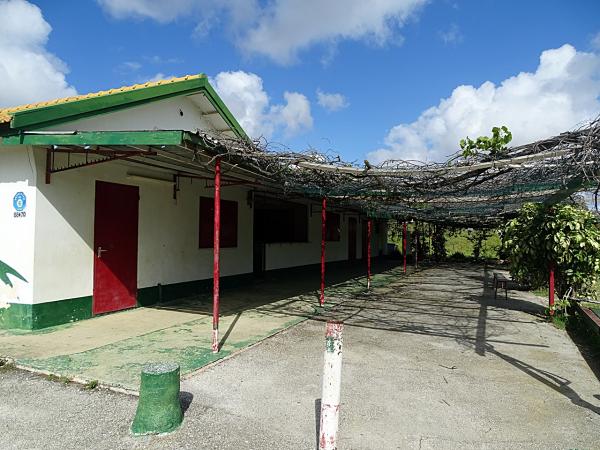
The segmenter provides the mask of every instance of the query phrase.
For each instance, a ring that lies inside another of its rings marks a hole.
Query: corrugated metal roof
[[[0,123],[8,123],[12,120],[12,115],[21,111],[30,110],[79,101],[91,98],[96,98],[114,94],[138,90],[167,84],[180,82],[195,79],[206,78],[205,74],[198,74],[196,75],[188,75],[181,77],[174,77],[169,79],[161,80],[128,86],[124,86],[120,88],[112,89],[81,95],[28,104],[0,109]]]

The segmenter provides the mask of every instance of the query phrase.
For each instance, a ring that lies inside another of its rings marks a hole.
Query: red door
[[[94,276],[93,299],[93,313],[97,314],[120,310],[136,306],[137,286],[138,213],[138,204],[139,198],[138,187],[97,181],[96,186],[94,235]]]
[[[355,218],[349,218],[348,229],[348,255],[349,260],[354,261],[356,258],[357,228],[357,222]]]

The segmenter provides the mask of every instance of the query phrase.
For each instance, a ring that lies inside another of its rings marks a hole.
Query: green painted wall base
[[[86,319],[93,317],[92,310],[92,296],[76,298],[30,305],[18,304],[12,304],[7,308],[0,308],[0,329],[11,329],[36,330]],[[211,293],[213,284],[212,278],[199,280],[148,287],[138,289],[137,298],[137,306],[149,306],[195,295]],[[267,278],[272,277],[280,278],[284,276],[307,276],[316,273],[320,270],[320,264],[313,264],[309,265],[270,270],[263,275]],[[253,273],[221,277],[220,285],[222,289],[234,288],[250,284],[255,278]],[[346,261],[328,262],[328,269],[339,265],[343,266],[350,264]],[[352,265],[356,268],[364,266],[364,261],[358,260]]]
[[[131,429],[132,433],[136,435],[159,434],[172,432],[180,426],[183,420],[183,415],[179,397],[180,393],[180,368],[178,364],[170,363],[157,363],[145,365],[142,371],[138,405]]]
[[[32,305],[24,304],[9,304],[8,307],[0,308],[0,329],[32,329]]]
[[[199,294],[204,294],[212,292],[213,284],[212,279],[206,279],[142,288],[138,289],[137,302],[139,306],[149,306]],[[221,277],[220,283],[220,287],[225,289],[238,287],[250,283],[254,278],[252,273]]]
[[[6,308],[0,308],[0,329],[36,330],[86,319],[92,318],[92,296],[76,298],[35,304],[11,304]],[[180,298],[212,292],[212,279],[206,279],[138,289],[137,306],[151,306],[159,303],[168,302]],[[221,277],[221,287],[225,289],[239,286],[252,282],[253,274],[244,274],[241,275]]]
[[[92,296],[35,304],[10,304],[8,308],[4,308],[0,309],[0,329],[13,329],[34,330],[90,318],[92,317]]]

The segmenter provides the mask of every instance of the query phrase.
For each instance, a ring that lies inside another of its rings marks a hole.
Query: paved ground
[[[0,356],[9,357],[22,366],[81,380],[97,380],[104,384],[134,391],[138,389],[140,369],[146,362],[170,360],[180,363],[182,374],[189,373],[300,322],[317,313],[318,300],[315,288],[319,286],[319,273],[310,268],[300,270],[297,274],[277,273],[252,285],[222,291],[220,326],[221,352],[215,355],[211,348],[212,326],[212,296],[207,294],[182,299],[156,307],[142,308],[101,316],[93,319],[31,332],[0,330]],[[354,264],[331,264],[327,273],[328,282],[335,285],[327,289],[328,306],[340,301],[345,294],[364,290],[364,262]],[[391,267],[390,262],[380,261],[374,266],[379,270]]]
[[[327,314],[346,321],[339,448],[368,449],[409,448],[492,448],[587,449],[600,448],[600,383],[568,335],[540,319],[543,300],[521,292],[510,292],[508,302],[501,297],[496,302],[484,285],[485,271],[464,266],[428,269],[403,278],[394,269],[380,276],[371,295],[348,295],[347,302]],[[0,448],[154,448],[309,449],[315,447],[316,413],[320,391],[324,325],[324,316],[304,322],[241,353],[181,381],[187,416],[181,429],[169,436],[134,438],[127,433],[135,408],[135,398],[105,391],[86,392],[75,386],[65,386],[19,372],[0,373]]]

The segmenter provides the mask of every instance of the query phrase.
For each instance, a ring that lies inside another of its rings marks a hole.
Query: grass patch
[[[445,246],[448,255],[453,255],[457,253],[461,254],[467,257],[473,257],[473,243],[467,238],[471,235],[468,230],[462,230],[458,232],[446,232],[446,242]],[[498,259],[498,253],[501,243],[498,233],[494,233],[483,242],[480,255],[480,258],[485,259]]]
[[[59,380],[59,376],[58,376],[54,374],[47,374],[45,377],[46,380],[48,381],[57,382]]]
[[[91,380],[89,381],[82,387],[86,390],[93,390],[97,388],[99,383],[98,384],[98,380]]]
[[[445,247],[447,256],[459,260],[469,261],[473,257],[473,243],[469,240],[469,236],[473,236],[474,231],[469,232],[467,228],[457,231],[445,231]],[[480,259],[498,259],[498,252],[501,245],[501,241],[499,236],[496,232],[492,232],[491,236],[483,241],[480,254]],[[402,238],[402,233],[388,236],[389,242],[395,243],[400,253],[403,245]],[[413,230],[413,226],[409,225],[408,229],[410,234],[409,239],[414,239]],[[413,242],[409,240],[408,245],[410,254],[412,250]],[[427,253],[431,254],[432,250],[430,247]],[[429,243],[427,238],[427,245]]]
[[[49,374],[45,376],[46,380],[54,382],[59,382],[64,384],[68,384],[72,381],[70,377],[65,376],[61,376],[53,374]]]
[[[555,327],[559,329],[564,330],[567,328],[567,324],[570,319],[566,316],[562,314],[558,314],[560,315],[556,315],[550,316],[550,321]]]

